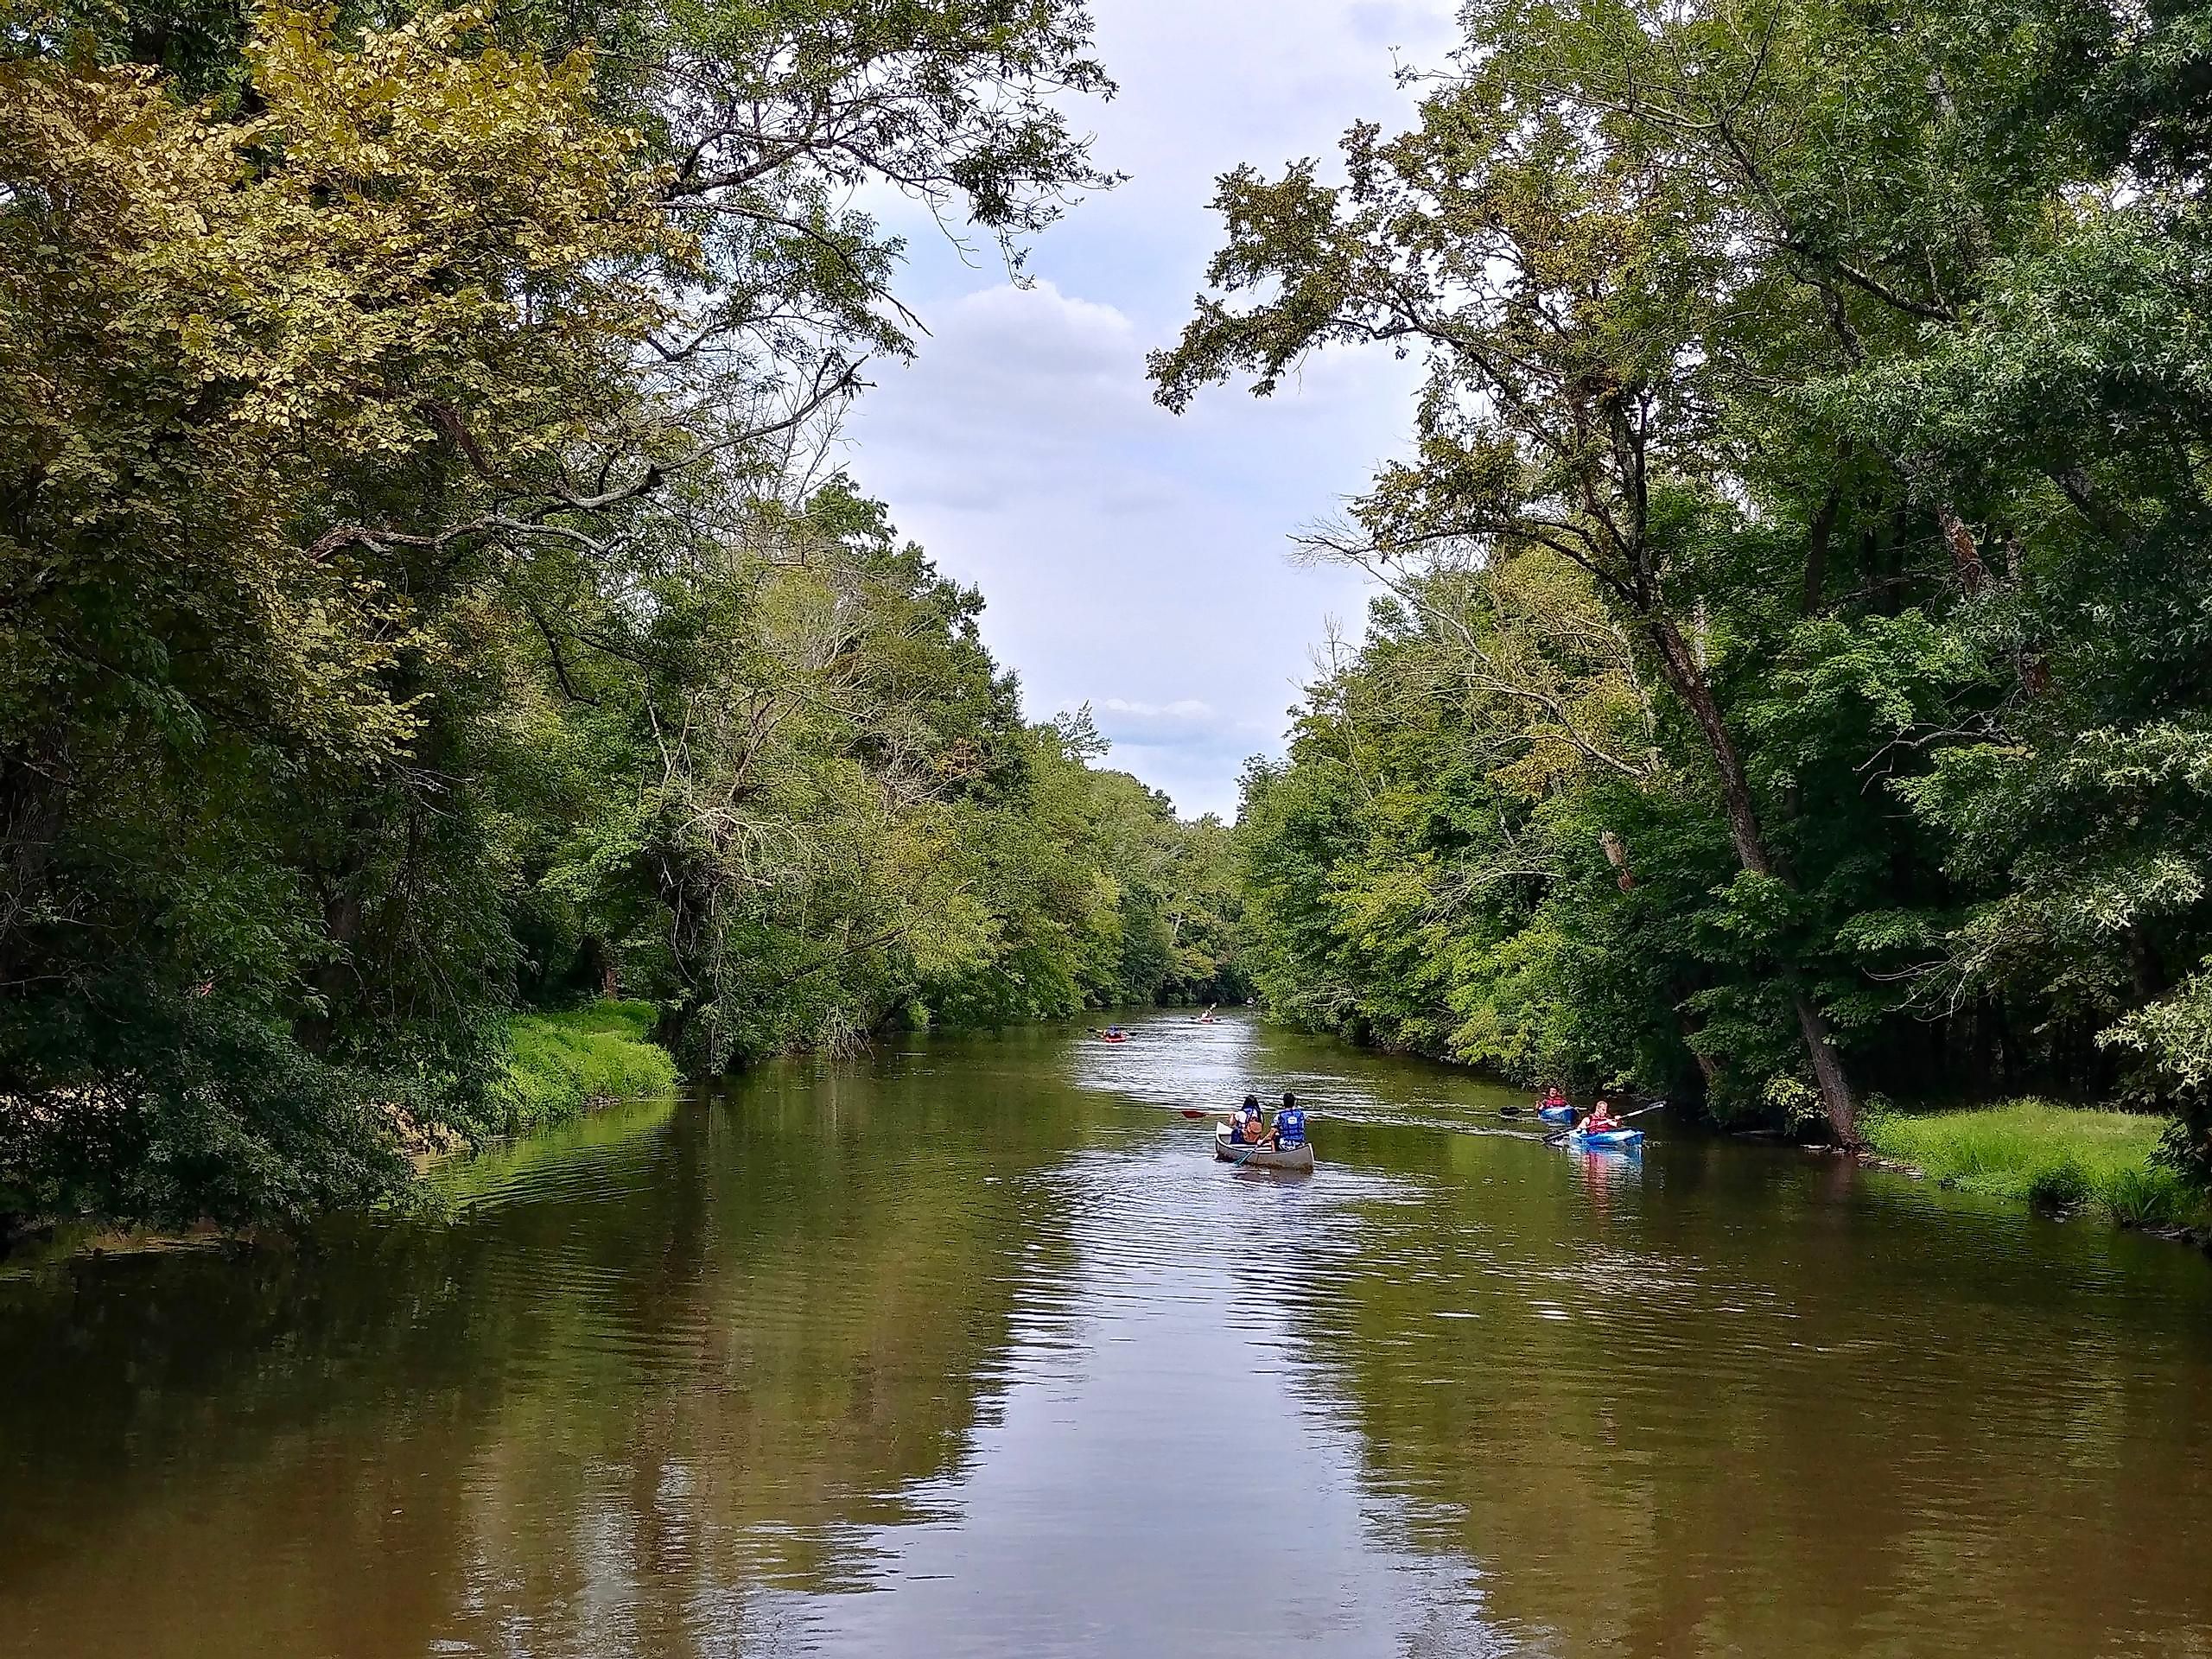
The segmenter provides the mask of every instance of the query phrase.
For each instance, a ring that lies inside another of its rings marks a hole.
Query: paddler
[[[1306,1143],[1305,1113],[1298,1104],[1294,1093],[1286,1091],[1274,1122],[1273,1142],[1279,1149],[1300,1147]]]
[[[1614,1116],[1607,1102],[1601,1099],[1596,1102],[1592,1110],[1579,1127],[1580,1132],[1586,1135],[1603,1134],[1617,1130],[1622,1127],[1622,1122]]]
[[[1259,1145],[1268,1137],[1264,1114],[1255,1094],[1248,1094],[1231,1120],[1231,1141],[1236,1144]]]

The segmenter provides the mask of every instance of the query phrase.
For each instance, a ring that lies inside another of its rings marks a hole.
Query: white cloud
[[[1208,205],[1216,175],[1246,160],[1270,171],[1298,156],[1329,156],[1352,119],[1403,120],[1411,105],[1393,82],[1393,47],[1434,64],[1450,46],[1454,0],[1268,0],[1266,5],[1098,0],[1099,50],[1123,90],[1111,104],[1071,106],[1077,124],[1096,130],[1098,160],[1134,175],[1126,188],[1084,203],[1035,245],[1026,289],[951,252],[929,220],[887,194],[867,204],[909,234],[915,255],[908,288],[930,328],[911,367],[887,366],[850,426],[854,471],[949,572],[982,588],[986,639],[1023,680],[1033,716],[1091,702],[1120,764],[1171,792],[1185,812],[1234,810],[1236,775],[1247,753],[1276,747],[1326,613],[1358,624],[1365,594],[1346,573],[1292,568],[1285,538],[1364,486],[1375,461],[1402,442],[1417,367],[1381,349],[1324,353],[1264,403],[1223,387],[1177,418],[1151,403],[1143,357],[1175,339],[1220,232]]]
[[[1419,4],[1396,3],[1392,0],[1363,0],[1347,8],[1347,17],[1352,35],[1365,45],[1402,48],[1433,48],[1451,39],[1450,20],[1432,8]]]
[[[901,501],[931,502],[972,510],[1001,509],[1040,494],[1064,500],[1073,487],[1096,509],[1127,512],[1160,503],[1162,493],[1147,468],[1130,464],[1126,451],[1171,420],[1146,395],[1141,345],[1131,321],[1113,306],[1065,295],[1051,281],[1039,281],[1024,289],[1001,283],[925,311],[931,333],[912,365],[884,371],[855,429],[866,433],[871,485]]]
[[[1099,709],[1109,713],[1145,718],[1166,718],[1190,721],[1212,721],[1216,712],[1210,704],[1197,699],[1185,699],[1164,705],[1127,700],[1117,697],[1107,697],[1096,705]]]

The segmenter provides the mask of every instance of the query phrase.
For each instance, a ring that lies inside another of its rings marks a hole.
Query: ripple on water
[[[1029,1033],[979,1042],[921,1040],[855,1066],[765,1066],[715,1097],[605,1116],[447,1172],[456,1215],[293,1257],[88,1265],[58,1289],[0,1300],[0,1654],[725,1654],[1377,1653],[1920,1655],[2212,1652],[2212,1284],[2196,1259],[1790,1155],[1657,1133],[1642,1161],[1567,1156],[1494,1115],[1517,1097],[1454,1074],[1262,1029],[1160,1018],[1117,1046]],[[1173,1104],[1229,1105],[1249,1089],[1307,1096],[1323,1163],[1310,1180],[1229,1169]]]

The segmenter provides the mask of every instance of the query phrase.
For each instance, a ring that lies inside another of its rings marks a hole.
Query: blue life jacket
[[[1274,1120],[1274,1128],[1281,1145],[1287,1147],[1305,1144],[1306,1140],[1305,1113],[1301,1107],[1288,1107],[1279,1110]]]

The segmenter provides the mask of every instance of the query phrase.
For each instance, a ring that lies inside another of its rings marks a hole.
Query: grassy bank
[[[621,1099],[670,1093],[677,1085],[677,1072],[672,1056],[649,1040],[656,1010],[647,1002],[604,1001],[580,1011],[517,1014],[510,1021],[512,1053],[503,1095],[510,1132],[535,1128],[576,1116],[593,1101]]]
[[[1872,1116],[1861,1128],[1871,1147],[1882,1156],[1916,1166],[1929,1176],[1963,1189],[2062,1211],[2090,1205],[2125,1225],[2152,1227],[2199,1223],[2205,1218],[2203,1201],[2174,1173],[2152,1162],[2164,1127],[2162,1119],[2112,1110],[2073,1108],[2038,1100],[2023,1100],[1991,1107],[1915,1115],[1892,1111]]]

